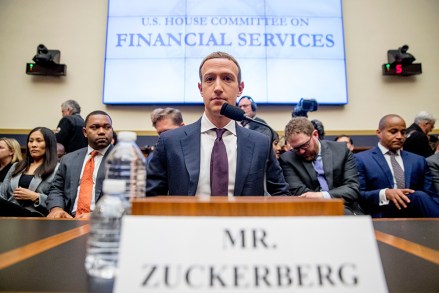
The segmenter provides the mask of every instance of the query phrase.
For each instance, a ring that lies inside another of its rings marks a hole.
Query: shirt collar
[[[106,148],[98,150],[96,150],[99,154],[99,155],[103,155],[101,156],[105,155],[105,154],[110,147],[111,144],[109,144]],[[87,150],[87,155],[91,155],[89,154],[93,151],[95,151],[95,149],[94,149],[88,145]]]
[[[217,128],[208,118],[204,112],[203,115],[201,119],[201,133],[205,133],[210,130],[214,128]],[[230,120],[228,124],[224,127],[222,128],[226,129],[230,132],[236,136],[236,124],[234,120]]]
[[[390,150],[384,146],[380,143],[378,143],[378,147],[382,153],[383,155],[387,154]],[[395,151],[396,155],[400,156],[400,149],[399,149]]]

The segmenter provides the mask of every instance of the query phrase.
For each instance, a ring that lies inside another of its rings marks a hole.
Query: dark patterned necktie
[[[212,151],[211,160],[210,177],[211,183],[211,196],[220,195],[228,196],[228,162],[226,148],[224,143],[222,137],[226,129],[215,129],[217,137],[214,143]]]
[[[397,187],[397,188],[401,189],[405,188],[405,183],[404,172],[402,168],[396,160],[395,155],[396,157],[396,153],[392,151],[388,151],[388,153],[390,156],[391,165],[393,170],[394,175]]]

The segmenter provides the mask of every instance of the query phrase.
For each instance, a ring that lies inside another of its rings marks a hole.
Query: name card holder
[[[132,199],[132,215],[139,215],[180,216],[338,216],[344,214],[344,207],[342,199],[307,199],[289,196],[251,196],[233,197],[221,196],[207,197],[185,196],[156,196],[158,197],[138,198]]]

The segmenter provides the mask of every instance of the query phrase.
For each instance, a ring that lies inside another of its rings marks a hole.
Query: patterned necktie
[[[223,141],[222,136],[227,129],[215,129],[217,137],[214,143],[211,156],[210,176],[211,184],[211,195],[221,195],[228,196],[228,161],[226,149],[225,145]]]
[[[322,156],[318,156],[315,161],[312,162],[315,171],[316,171],[318,181],[320,185],[321,189],[321,191],[328,191],[329,189],[328,184],[325,177],[324,172],[322,160]]]
[[[78,217],[82,214],[89,213],[90,211],[90,205],[92,197],[93,183],[94,161],[94,157],[100,152],[96,151],[92,151],[89,159],[86,163],[84,169],[81,180],[77,209],[76,213],[76,217]]]
[[[404,171],[396,160],[395,155],[396,157],[396,152],[390,151],[388,151],[389,156],[390,154],[391,163],[395,179],[397,187],[397,188],[401,189],[405,188],[405,184]]]

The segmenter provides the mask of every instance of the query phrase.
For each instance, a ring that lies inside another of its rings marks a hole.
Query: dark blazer
[[[14,163],[7,174],[3,183],[1,186],[0,196],[9,201],[22,207],[23,207],[32,212],[37,213],[42,216],[46,216],[48,214],[48,210],[46,206],[46,201],[49,190],[57,169],[55,168],[54,172],[45,179],[44,180],[40,177],[35,175],[31,181],[28,189],[33,191],[39,193],[39,202],[36,204],[30,201],[21,201],[19,202],[14,198],[13,193],[14,190],[19,187],[19,181],[22,175],[21,173],[13,177],[12,178],[12,174],[15,170],[17,163]]]
[[[417,191],[408,197],[411,199],[410,207],[407,211],[403,210],[398,212],[392,203],[383,206],[379,206],[379,191],[386,188],[390,189],[394,188],[393,176],[384,156],[379,148],[375,148],[355,154],[359,173],[360,187],[360,204],[365,211],[375,217],[389,216],[393,217],[414,216],[435,216],[439,215],[439,202],[436,193],[432,184],[431,174],[426,161],[423,157],[406,151],[401,151],[401,157],[404,163],[405,187]]]
[[[271,130],[267,127],[253,122],[249,122],[249,129],[254,130],[258,132],[262,133],[268,136],[270,139],[271,140],[273,139]],[[255,117],[254,120],[267,124],[266,121],[258,117]]]
[[[323,162],[325,177],[329,188],[328,192],[332,198],[340,198],[344,200],[346,214],[362,214],[361,209],[360,210],[357,203],[359,196],[359,185],[355,160],[351,152],[347,149],[345,144],[341,144],[337,142],[321,140],[321,154]],[[306,192],[316,192],[320,191],[320,185],[318,181],[316,173],[311,162],[306,161],[293,151],[289,151],[282,154],[279,159],[280,164],[285,178],[290,187],[290,192],[294,195],[300,195]]]
[[[79,185],[82,167],[87,153],[87,147],[86,147],[65,155],[61,158],[60,165],[51,186],[46,203],[49,211],[55,207],[60,207],[70,214],[72,215],[73,206],[76,198]],[[96,179],[95,190],[96,201],[98,201],[103,194],[102,187],[103,181],[105,178],[105,159],[112,149],[112,145],[111,144],[104,156],[99,168]]]
[[[63,145],[66,153],[72,152],[87,146],[87,140],[83,134],[83,128],[85,125],[84,119],[78,114],[74,114],[63,117],[59,122],[57,128],[58,132],[56,135],[57,142]]]
[[[434,150],[430,147],[429,138],[417,124],[413,123],[406,131],[407,137],[402,148],[406,151],[417,154],[426,158],[434,154]]]
[[[197,122],[161,134],[152,158],[148,165],[146,196],[163,195],[195,195],[200,174],[201,118]],[[271,142],[265,135],[236,125],[237,137],[237,163],[234,196],[246,195],[251,196],[259,196],[264,195],[264,186],[266,183],[266,190],[272,195],[289,195],[288,186],[283,178],[282,173],[273,151]],[[201,172],[209,172],[209,170],[201,170]]]

